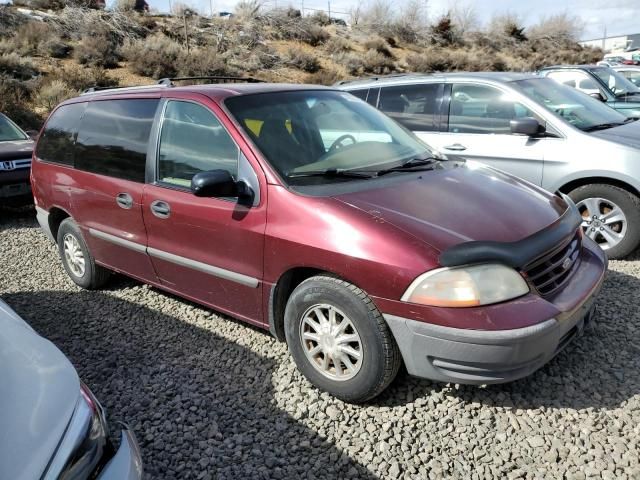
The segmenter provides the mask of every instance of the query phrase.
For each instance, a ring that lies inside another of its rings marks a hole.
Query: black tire
[[[400,352],[391,333],[382,316],[367,294],[357,287],[338,278],[327,276],[316,276],[303,281],[292,293],[285,308],[285,331],[288,347],[299,369],[312,384],[321,389],[346,402],[355,403],[365,402],[381,393],[395,377],[401,364]],[[351,379],[338,381],[327,377],[316,368],[308,357],[301,336],[303,317],[308,310],[317,305],[326,305],[334,307],[347,316],[360,338],[361,342],[362,359],[359,369]]]
[[[71,218],[67,218],[61,222],[58,230],[57,237],[58,250],[64,267],[71,280],[79,286],[86,289],[97,289],[104,285],[108,280],[111,274],[109,270],[96,264],[94,259],[89,250],[78,226]],[[84,271],[81,276],[76,273],[66,257],[64,249],[64,244],[66,236],[72,236],[77,242],[84,258]]]
[[[627,219],[627,228],[623,238],[618,244],[606,250],[608,257],[612,259],[621,259],[632,253],[640,245],[640,199],[635,195],[624,189],[608,184],[590,184],[575,189],[568,194],[574,202],[578,203],[589,198],[601,198],[610,201],[620,207]]]

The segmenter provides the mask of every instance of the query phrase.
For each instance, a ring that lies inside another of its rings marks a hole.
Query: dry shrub
[[[481,49],[428,48],[423,53],[408,55],[406,60],[408,69],[415,72],[426,72],[467,71],[504,71],[506,68],[505,61],[500,57],[489,51]]]
[[[12,35],[20,25],[26,23],[27,19],[24,15],[17,13],[13,7],[3,3],[0,7],[0,38]]]
[[[210,49],[202,49],[198,50],[193,50],[187,54],[186,50],[181,52],[177,64],[178,76],[234,76],[238,74],[237,70],[227,64],[223,56]]]
[[[389,45],[384,39],[377,37],[379,38],[373,38],[368,40],[364,42],[364,45],[367,49],[374,50],[386,57],[392,59],[396,58],[393,54]]]
[[[316,56],[305,51],[301,48],[292,48],[287,52],[286,61],[287,65],[288,65],[306,72],[312,73],[318,72],[321,68],[320,62]]]
[[[70,89],[80,92],[88,88],[95,87],[112,87],[118,85],[118,81],[107,74],[105,69],[98,67],[84,67],[77,65],[68,65],[63,68],[56,69],[47,75],[47,82],[53,82],[57,80],[64,82]]]
[[[325,51],[331,55],[339,54],[348,52],[352,50],[350,43],[342,37],[337,36],[333,36],[325,43],[324,47]]]
[[[324,69],[310,75],[305,79],[305,83],[310,84],[326,85],[329,86],[334,84],[338,81],[342,79],[340,74],[336,71],[332,69]]]
[[[4,75],[21,80],[27,80],[37,75],[38,71],[29,57],[23,57],[15,53],[4,53],[0,55],[0,75]]]
[[[271,28],[272,32],[272,37],[277,40],[298,40],[306,43],[312,46],[317,46],[324,43],[330,38],[330,34],[320,26],[312,22],[309,17],[301,18],[291,17],[285,12],[278,10],[270,12],[268,15],[261,17],[261,21]]]
[[[6,76],[0,75],[0,112],[4,113],[15,121],[19,125],[25,129],[36,129],[41,126],[43,119],[35,113],[33,111],[28,104],[31,93],[29,84]]]
[[[327,26],[331,24],[331,20],[328,14],[323,11],[317,11],[312,14],[312,15],[308,17],[310,21],[320,26]]]
[[[390,73],[396,70],[396,65],[392,60],[374,50],[369,50],[363,54],[359,54],[349,53],[338,56],[335,60],[346,68],[350,75],[375,74],[380,75]]]
[[[130,68],[136,73],[142,75],[155,78],[174,77],[178,74],[178,63],[183,54],[183,48],[176,42],[161,34],[155,34],[143,40],[133,41],[126,42],[122,49],[122,53],[124,57],[129,63]]]
[[[33,98],[33,104],[35,107],[43,110],[49,112],[57,105],[63,101],[76,95],[78,92],[72,89],[62,80],[54,80],[43,85],[38,89]]]
[[[74,57],[78,63],[84,65],[97,66],[107,68],[116,68],[120,59],[119,50],[119,44],[117,38],[105,31],[86,38],[74,49]]]

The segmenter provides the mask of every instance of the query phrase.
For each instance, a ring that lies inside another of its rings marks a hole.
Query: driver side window
[[[157,180],[160,182],[182,187],[188,188],[193,176],[199,172],[220,169],[229,171],[233,177],[237,178],[239,150],[235,143],[222,125],[212,112],[206,108],[191,102],[171,100],[166,107],[160,137]]]
[[[511,99],[505,92],[490,86],[465,84],[454,84],[452,87],[451,100],[449,112],[449,125],[448,132],[453,133],[496,134],[511,134],[510,120],[519,118],[532,117],[537,118],[534,113],[522,104]]]
[[[594,79],[584,72],[578,71],[559,71],[549,73],[548,77],[562,84],[569,86],[587,94],[601,93],[597,82]]]

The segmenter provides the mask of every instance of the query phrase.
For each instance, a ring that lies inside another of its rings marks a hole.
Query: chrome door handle
[[[444,146],[445,149],[453,151],[462,151],[466,150],[466,147],[465,146],[458,143],[455,144]]]
[[[151,203],[150,208],[153,214],[154,215],[159,218],[168,218],[170,215],[170,206],[167,202],[160,200],[156,200]]]
[[[126,193],[119,193],[116,197],[116,202],[121,208],[126,209],[131,209],[133,205],[133,199],[130,194]]]

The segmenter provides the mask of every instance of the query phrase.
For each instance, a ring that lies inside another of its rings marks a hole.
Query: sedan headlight
[[[403,295],[402,300],[407,302],[440,307],[471,307],[496,303],[519,297],[529,292],[529,287],[521,275],[513,269],[499,264],[482,264],[469,266],[437,269],[426,273],[417,278],[409,287]]]

